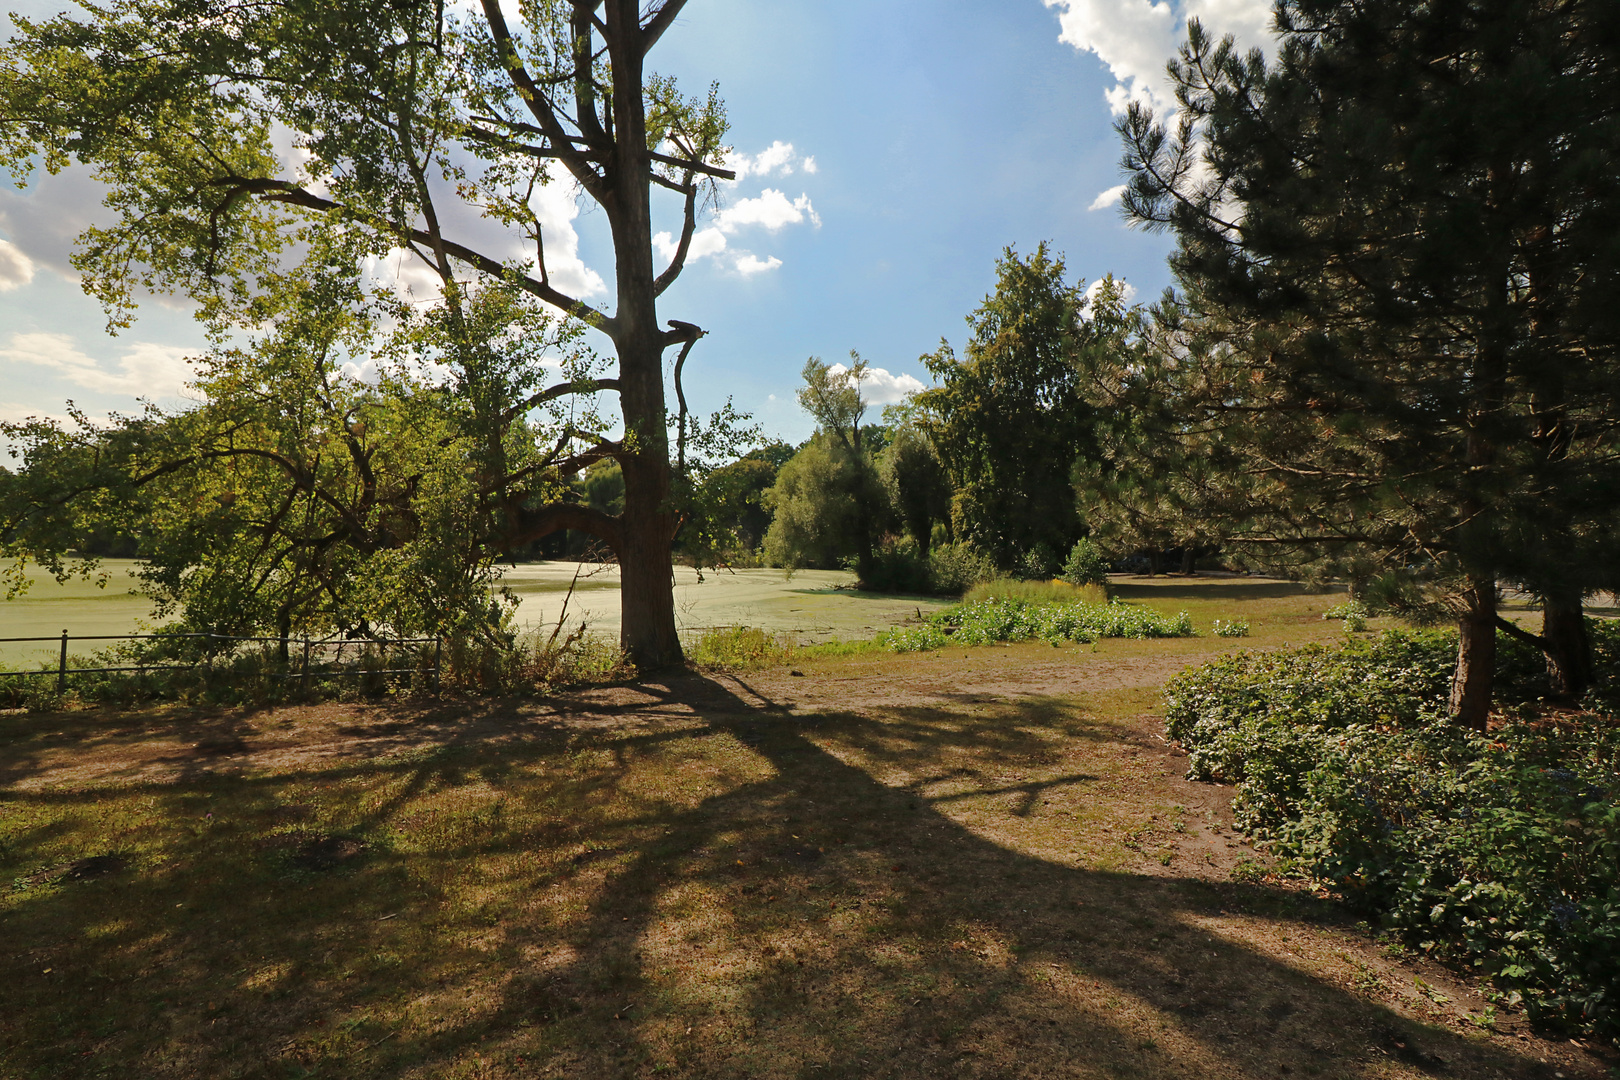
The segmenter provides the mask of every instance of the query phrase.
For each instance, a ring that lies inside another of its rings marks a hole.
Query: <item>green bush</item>
[[[1044,542],[1040,542],[1023,554],[1018,561],[1017,576],[1023,580],[1046,581],[1055,576],[1059,570],[1058,557],[1051,547]]]
[[[935,545],[930,551],[929,566],[932,592],[939,595],[960,595],[977,584],[995,579],[998,575],[994,562],[986,554],[967,542]]]
[[[1099,585],[1106,586],[1109,563],[1100,550],[1087,539],[1083,538],[1074,545],[1065,564],[1062,575],[1064,579],[1075,585]]]
[[[1611,717],[1588,713],[1531,723],[1516,721],[1486,737],[1463,729],[1444,718],[1456,637],[1431,631],[1383,634],[1373,641],[1224,657],[1178,675],[1166,688],[1167,730],[1192,754],[1192,775],[1237,783],[1234,808],[1238,826],[1265,840],[1287,865],[1336,889],[1348,902],[1379,917],[1388,929],[1432,955],[1494,981],[1505,1003],[1522,1005],[1539,1023],[1613,1038],[1620,1030],[1620,728]],[[1533,649],[1501,639],[1499,677],[1504,701],[1532,700],[1543,676]],[[1615,630],[1594,625],[1600,663],[1613,684]]]
[[[985,600],[958,605],[934,615],[924,626],[893,631],[879,636],[878,642],[896,652],[927,651],[951,645],[975,645],[1039,639],[1056,644],[1066,641],[1093,642],[1103,637],[1153,638],[1193,636],[1190,617],[1184,612],[1172,618],[1148,609],[1118,603],[1094,604],[1079,602],[1061,604],[1033,603],[994,596]]]
[[[932,595],[935,591],[929,559],[924,558],[916,541],[909,537],[887,540],[874,551],[869,575],[859,582],[859,587],[867,590]],[[845,563],[851,569],[856,569],[852,558]]]
[[[1211,631],[1218,637],[1248,637],[1250,632],[1249,622],[1214,619]]]

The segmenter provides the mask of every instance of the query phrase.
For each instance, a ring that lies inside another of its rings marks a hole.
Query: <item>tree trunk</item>
[[[1195,549],[1190,546],[1187,546],[1182,549],[1181,572],[1184,576],[1193,576],[1195,573]]]
[[[1157,549],[1151,549],[1148,554],[1149,560],[1149,564],[1148,577],[1156,577],[1160,570],[1161,552]]]
[[[1486,730],[1491,705],[1496,656],[1496,583],[1493,578],[1470,578],[1466,595],[1467,609],[1459,621],[1460,636],[1458,657],[1450,697],[1450,712],[1455,722],[1480,732]]]
[[[621,645],[639,670],[650,670],[679,664],[683,658],[674,618],[671,546],[675,523],[671,505],[671,481],[662,357],[666,342],[658,322],[652,257],[648,152],[643,97],[643,59],[639,47],[637,0],[610,0],[605,10],[614,75],[612,92],[615,127],[612,198],[602,204],[610,224],[615,254],[618,304],[612,334],[619,362],[619,390],[625,429],[621,462],[625,479],[624,509],[620,519]]]
[[[1542,636],[1548,673],[1553,697],[1571,703],[1577,702],[1592,685],[1595,673],[1590,639],[1579,594],[1544,597],[1544,607]]]

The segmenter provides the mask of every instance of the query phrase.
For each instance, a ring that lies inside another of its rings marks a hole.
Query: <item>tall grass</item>
[[[1128,638],[1189,637],[1195,633],[1186,611],[1171,617],[1146,608],[1118,603],[1099,604],[1082,602],[1032,603],[1019,599],[993,596],[976,602],[966,602],[936,614],[922,627],[894,630],[878,636],[878,642],[895,652],[929,651],[951,645],[977,645],[1038,639],[1057,644],[1064,641],[1090,643],[1104,637]]]
[[[1015,601],[1030,605],[1041,605],[1083,603],[1098,605],[1107,604],[1109,599],[1106,586],[1091,584],[1078,586],[1062,580],[1041,581],[1001,578],[974,585],[962,597],[963,604],[974,604],[993,599]]]

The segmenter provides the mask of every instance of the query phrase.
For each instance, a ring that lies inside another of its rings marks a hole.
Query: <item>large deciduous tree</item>
[[[1424,567],[1453,584],[1447,595],[1462,632],[1451,706],[1459,721],[1482,728],[1490,705],[1499,580],[1521,580],[1547,599],[1550,629],[1561,606],[1580,624],[1581,561],[1602,550],[1612,520],[1620,430],[1620,305],[1620,8],[1600,0],[1283,0],[1275,10],[1282,44],[1275,64],[1210,39],[1195,22],[1172,72],[1180,108],[1172,131],[1139,106],[1123,120],[1130,218],[1176,236],[1172,265],[1197,332],[1202,437],[1241,450],[1230,493],[1246,501],[1231,537],[1255,548],[1358,549],[1393,567]]]
[[[579,395],[618,394],[621,422],[614,437],[601,425],[580,425],[547,450],[544,468],[561,477],[609,457],[624,471],[624,510],[616,516],[568,501],[534,505],[532,486],[506,483],[511,464],[501,444],[491,444],[478,478],[500,542],[515,545],[560,528],[581,529],[608,544],[622,565],[623,645],[639,664],[654,666],[679,660],[671,587],[670,544],[679,521],[672,499],[663,356],[674,345],[686,352],[703,332],[693,325],[659,318],[658,300],[681,272],[705,193],[723,170],[725,113],[714,92],[691,100],[647,67],[648,53],[677,19],[685,0],[534,0],[510,15],[497,0],[460,10],[426,2],[117,0],[70,16],[15,20],[16,34],[0,55],[0,158],[21,178],[40,162],[51,171],[82,162],[107,186],[116,221],[85,232],[76,259],[86,285],[121,322],[140,288],[166,290],[192,297],[220,335],[260,326],[262,299],[290,276],[330,272],[304,255],[346,242],[378,264],[412,259],[432,276],[433,296],[414,298],[439,307],[457,349],[485,348],[492,334],[469,323],[477,293],[499,286],[549,304],[610,339],[617,371],[537,389],[519,408]],[[613,311],[589,305],[557,281],[542,210],[541,189],[556,182],[573,185],[603,211],[614,247]],[[662,269],[653,263],[651,191],[672,192],[685,216],[674,258]]]
[[[1094,412],[1086,397],[1084,371],[1096,350],[1113,347],[1104,327],[1087,318],[1088,301],[1083,287],[1065,282],[1065,265],[1042,244],[1026,258],[1009,248],[996,263],[996,288],[967,320],[972,333],[961,358],[947,343],[922,359],[941,385],[919,393],[917,401],[954,491],[952,517],[956,535],[992,556],[1003,569],[1013,568],[1024,554],[1040,546],[1062,557],[1083,531],[1071,484],[1071,470],[1078,457],[1092,455]]]

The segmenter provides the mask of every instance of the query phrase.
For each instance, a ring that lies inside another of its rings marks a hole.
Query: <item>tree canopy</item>
[[[107,187],[115,221],[86,231],[74,262],[118,326],[143,290],[178,293],[194,301],[220,341],[273,319],[290,282],[309,277],[355,280],[380,299],[396,285],[363,272],[407,258],[432,280],[428,293],[405,298],[435,309],[455,350],[488,349],[504,329],[480,324],[479,294],[494,288],[539,301],[602,334],[612,343],[618,370],[537,388],[519,408],[577,395],[617,394],[619,415],[573,424],[524,469],[566,475],[608,457],[620,462],[625,482],[624,512],[613,516],[573,502],[534,503],[531,489],[509,483],[506,447],[490,441],[480,483],[493,522],[512,545],[564,526],[586,530],[615,550],[623,569],[623,643],[638,662],[654,665],[679,659],[669,572],[670,543],[680,519],[672,500],[663,353],[673,345],[687,352],[703,332],[687,322],[659,326],[658,299],[682,271],[700,207],[724,170],[726,113],[716,93],[684,97],[673,79],[647,70],[647,55],[680,14],[686,0],[540,0],[509,16],[498,0],[461,10],[443,5],[289,0],[201,7],[187,0],[115,0],[74,15],[14,20],[18,31],[0,55],[0,159],[17,177],[83,162]],[[568,290],[553,272],[540,192],[550,183],[570,183],[605,212],[614,244],[613,311],[592,305]],[[674,257],[663,269],[652,264],[650,190],[671,192],[685,214]]]

